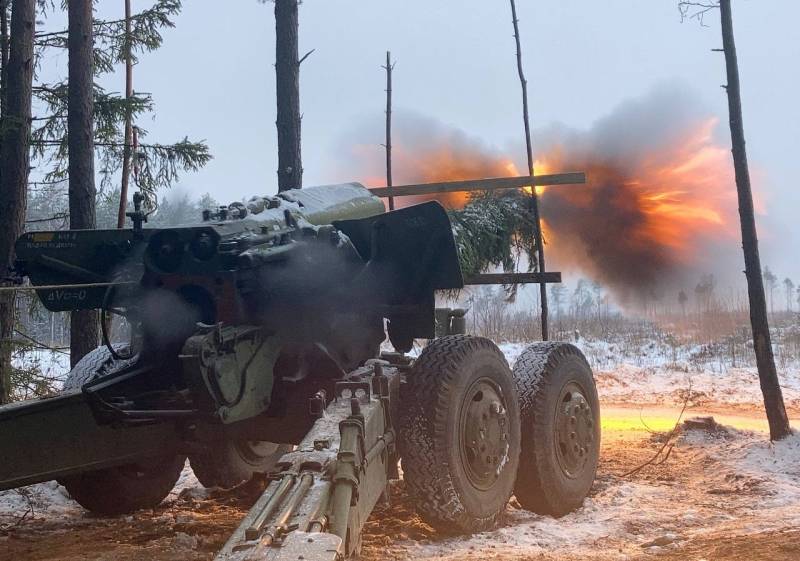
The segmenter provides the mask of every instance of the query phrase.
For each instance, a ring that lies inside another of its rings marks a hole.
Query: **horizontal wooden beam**
[[[548,284],[561,283],[562,279],[560,272],[547,272],[543,273],[501,273],[481,274],[472,276],[465,279],[465,285],[481,285],[502,284],[506,285],[517,284],[528,284],[535,283],[540,284],[544,283]]]
[[[586,183],[585,173],[581,172],[565,173],[534,176],[532,181],[530,176],[508,177],[432,183],[392,186],[394,187],[382,187],[369,189],[373,194],[380,197],[386,197],[391,196],[395,197],[473,191],[480,191],[500,189],[517,189],[530,186],[532,182],[538,186],[566,185],[571,184],[582,184]]]

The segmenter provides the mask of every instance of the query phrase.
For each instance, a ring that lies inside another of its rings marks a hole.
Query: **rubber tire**
[[[494,343],[488,339],[465,335],[453,335],[435,339],[425,348],[413,366],[402,389],[401,437],[399,441],[406,488],[422,518],[440,531],[473,533],[494,528],[502,517],[513,490],[520,455],[520,420],[518,403],[512,375],[504,356]],[[458,431],[453,429],[460,424],[461,407],[465,394],[476,379],[489,378],[497,384],[505,397],[507,414],[510,421],[508,459],[498,480],[488,490],[481,490],[471,484],[462,461]]]
[[[522,418],[523,434],[519,473],[514,491],[516,497],[522,507],[538,514],[560,517],[579,508],[588,494],[595,479],[599,456],[601,434],[598,396],[591,369],[582,352],[574,345],[558,342],[544,342],[531,345],[517,359],[513,371],[519,397]],[[560,467],[556,451],[555,416],[561,391],[571,381],[576,382],[585,392],[585,397],[593,413],[595,443],[581,472],[574,478],[568,477]]]
[[[63,385],[62,392],[80,390],[83,385],[96,379],[112,374],[133,363],[136,359],[135,357],[121,361],[116,360],[105,345],[102,345],[89,352],[72,368]]]
[[[234,440],[227,439],[206,447],[203,451],[190,454],[189,461],[196,477],[207,488],[215,487],[230,488],[250,479],[257,473],[268,473],[273,471],[278,460],[286,453],[292,450],[292,445],[284,444],[278,444],[275,451],[258,458],[246,456]]]
[[[147,458],[133,464],[87,472],[59,479],[60,483],[66,488],[72,498],[91,512],[104,515],[117,515],[158,506],[174,487],[185,464],[186,457],[182,455],[169,454],[155,458]],[[81,359],[70,372],[61,391],[68,392],[78,390],[87,382],[113,374],[136,360],[135,358],[121,361],[114,359],[107,347],[101,346],[90,352]]]
[[[120,515],[143,509],[155,508],[167,497],[174,487],[185,465],[185,456],[169,455],[156,458],[143,459],[135,464],[87,472],[58,480],[68,491],[70,496],[86,509],[94,513],[104,515]]]

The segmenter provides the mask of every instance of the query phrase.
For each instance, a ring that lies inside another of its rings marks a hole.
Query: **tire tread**
[[[546,481],[543,466],[550,452],[543,448],[544,444],[535,434],[535,428],[541,426],[542,416],[549,411],[545,389],[557,365],[566,359],[576,358],[590,368],[581,350],[569,343],[548,341],[535,343],[526,348],[516,361],[513,370],[519,398],[523,430],[532,427],[534,432],[531,438],[523,438],[520,466],[515,487],[515,495],[522,506],[527,509],[539,514],[561,516],[572,510],[571,505],[566,506],[551,484]]]
[[[437,446],[436,438],[454,429],[447,424],[446,414],[451,393],[459,374],[458,364],[479,350],[488,350],[496,354],[507,364],[503,354],[492,341],[484,338],[466,335],[453,335],[438,338],[430,342],[416,361],[403,389],[403,405],[405,409],[402,420],[403,436],[400,440],[406,488],[417,509],[426,521],[436,528],[447,531],[454,529],[469,532],[482,531],[495,527],[503,514],[504,508],[488,517],[476,518],[467,512],[459,497],[452,480],[445,451],[442,446]]]

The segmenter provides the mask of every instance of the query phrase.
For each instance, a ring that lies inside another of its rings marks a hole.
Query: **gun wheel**
[[[162,502],[174,487],[185,464],[186,456],[168,453],[154,458],[146,458],[127,465],[93,471],[59,479],[60,483],[66,488],[72,498],[88,510],[97,514],[112,515],[122,514],[145,508],[153,508]],[[117,360],[106,346],[101,346],[90,352],[81,359],[70,372],[64,384],[64,391],[75,391],[88,382],[108,376],[134,362],[135,359]]]
[[[148,458],[135,463],[113,468],[98,470],[64,478],[59,481],[67,490],[72,498],[85,508],[93,513],[105,515],[117,515],[158,506],[171,491],[176,483],[185,464],[185,456],[166,455],[156,458]]]
[[[581,351],[571,344],[551,342],[533,344],[525,350],[515,363],[513,371],[518,390],[524,434],[519,474],[514,491],[520,504],[525,508],[539,514],[562,516],[580,507],[592,486],[599,461],[600,431],[599,403],[591,369]]]
[[[490,529],[497,524],[512,493],[520,455],[520,422],[518,402],[511,372],[504,357],[496,345],[487,339],[463,335],[437,338],[425,348],[409,373],[403,391],[403,414],[400,444],[406,487],[422,517],[436,528],[447,531],[472,532]]]
[[[198,480],[206,487],[216,487],[231,488],[250,479],[255,473],[267,473],[273,471],[277,462],[281,456],[292,449],[291,445],[279,444],[263,441],[252,441],[241,439],[226,439],[212,443],[208,443],[201,452],[190,454],[189,459],[193,470]]]

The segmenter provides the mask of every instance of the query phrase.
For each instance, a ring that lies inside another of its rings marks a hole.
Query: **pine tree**
[[[133,63],[138,63],[141,55],[158,49],[163,43],[162,29],[174,27],[173,19],[181,10],[181,0],[158,0],[152,7],[131,16],[131,35],[126,34],[125,20],[93,20],[95,78],[113,72],[118,65],[124,62],[129,47]],[[94,83],[94,137],[97,171],[100,178],[99,191],[113,190],[123,165],[126,142],[123,125],[128,114],[135,121],[154,111],[154,104],[150,94],[134,93],[130,98],[108,91]],[[187,138],[168,144],[147,141],[148,131],[140,126],[134,127],[140,140],[134,157],[136,172],[136,182],[152,206],[157,199],[157,192],[174,184],[182,171],[196,171],[212,159],[205,141],[191,141]],[[34,156],[38,167],[42,169],[41,183],[59,186],[67,182],[67,157],[66,122],[68,98],[66,81],[53,84],[38,84],[33,93],[47,110],[47,115],[39,119],[33,133]],[[67,48],[67,30],[36,34],[37,55],[41,57],[50,50]]]
[[[7,277],[14,258],[14,243],[23,230],[27,201],[27,185],[29,170],[29,143],[31,116],[31,91],[34,67],[33,52],[33,36],[35,29],[35,0],[14,0],[12,5],[9,55],[3,66],[2,113],[0,117],[0,218],[0,284]],[[0,403],[8,402],[11,394],[11,344],[16,317],[15,308],[15,296],[13,292],[0,294]],[[5,13],[5,3],[2,8]]]
[[[688,297],[685,291],[681,290],[678,295],[678,301],[681,307],[682,313],[682,314],[685,318],[686,315],[686,305],[688,301]]]
[[[780,440],[792,434],[776,369],[770,334],[759,250],[751,183],[746,150],[738,59],[733,24],[731,0],[719,0],[706,2],[680,1],[679,6],[684,17],[695,17],[702,22],[704,15],[719,8],[721,17],[721,31],[727,78],[725,89],[727,94],[732,145],[732,155],[738,201],[750,314],[757,368],[772,440]]]
[[[792,280],[786,277],[783,282],[786,294],[786,311],[792,312],[793,306],[792,302],[795,286]]]
[[[93,49],[92,0],[70,0],[68,4],[68,50],[67,125],[69,204],[70,229],[93,229],[96,225],[96,195],[94,170],[93,105]],[[70,361],[73,367],[85,355],[96,347],[99,341],[98,313],[94,310],[78,310],[71,313]]]
[[[128,42],[135,62],[143,54],[157,49],[163,43],[162,30],[173,26],[172,18],[181,10],[180,0],[157,0],[152,7],[132,16],[130,35],[125,34],[125,19],[109,21],[89,20],[94,39],[91,55],[93,67],[89,90],[92,96],[93,120],[88,128],[93,131],[94,168],[100,178],[96,198],[89,204],[89,197],[84,197],[84,209],[99,200],[103,209],[107,208],[112,197],[114,207],[119,206],[119,190],[116,184],[122,164],[125,147],[124,122],[128,112],[135,118],[142,117],[154,109],[150,95],[136,93],[129,99],[106,91],[96,83],[97,78],[114,70],[124,59]],[[33,88],[36,106],[45,110],[37,115],[30,135],[32,148],[31,161],[36,173],[35,181],[29,184],[32,203],[27,219],[38,221],[28,225],[33,229],[58,229],[66,227],[70,219],[67,197],[67,185],[69,181],[68,119],[70,98],[68,80],[53,83],[37,83]],[[138,127],[139,137],[143,140],[135,155],[138,185],[147,195],[152,204],[159,189],[172,185],[183,171],[194,171],[206,164],[211,157],[205,142],[192,142],[185,138],[173,144],[147,143],[147,130]],[[46,54],[54,50],[67,50],[69,46],[69,30],[37,32],[32,41],[34,61],[41,61]],[[61,3],[38,3],[40,18],[44,18]],[[0,17],[0,51],[3,51],[3,21]],[[110,227],[102,213],[98,218],[103,226]],[[33,301],[30,305],[37,307],[39,302]]]
[[[763,275],[764,282],[766,286],[768,293],[769,299],[770,313],[774,314],[774,292],[777,285],[777,276],[772,272],[768,266],[764,268]]]
[[[302,177],[303,173],[301,151],[301,119],[299,97],[299,72],[302,61],[299,57],[298,45],[299,27],[298,0],[275,0],[276,50],[276,61],[275,66],[276,74],[278,153],[278,187],[279,191],[302,187]]]

